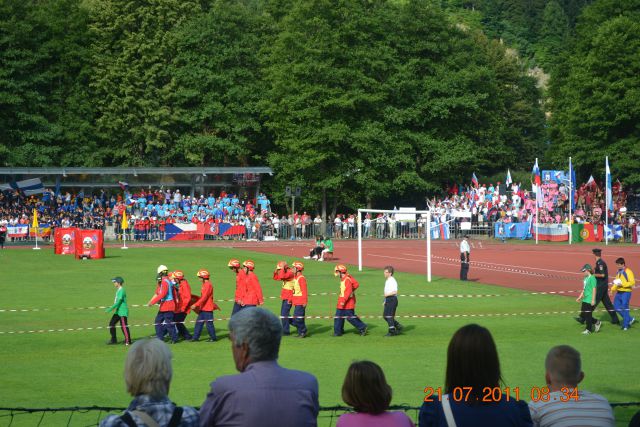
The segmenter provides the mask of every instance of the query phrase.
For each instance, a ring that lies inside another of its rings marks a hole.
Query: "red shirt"
[[[298,273],[295,279],[294,285],[293,298],[293,305],[300,306],[298,305],[306,306],[308,302],[308,295],[306,278],[304,277],[302,273]]]
[[[234,300],[238,303],[243,303],[243,299],[246,293],[246,275],[245,271],[241,269],[237,272],[236,277],[236,284]]]
[[[190,305],[191,297],[191,289],[189,284],[186,279],[182,279],[179,284],[178,294],[179,296],[175,311],[177,313],[185,313],[189,314],[191,310],[191,303]]]
[[[260,305],[264,303],[264,299],[259,281],[257,277],[254,273],[250,271],[246,276],[246,293],[242,301],[246,305]]]
[[[341,280],[340,289],[337,306],[338,309],[343,309],[350,310],[355,309],[356,299],[353,287],[353,279],[350,275],[346,275],[342,281]]]
[[[161,282],[157,286],[155,294],[150,303],[153,305],[160,301],[160,312],[169,312],[175,310],[175,303],[174,299],[170,300],[161,301],[167,296],[168,292],[172,292],[173,285],[171,283],[168,278],[164,277]]]
[[[293,295],[293,286],[294,272],[289,269],[276,269],[273,274],[273,280],[282,281],[282,288],[280,297],[282,301],[283,300],[292,301]]]
[[[208,280],[203,280],[201,290],[201,295],[197,302],[193,305],[202,311],[208,312],[212,312],[214,308],[213,295],[213,288],[211,282]]]

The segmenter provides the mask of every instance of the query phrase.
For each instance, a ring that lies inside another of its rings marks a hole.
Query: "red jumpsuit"
[[[257,277],[254,273],[250,271],[246,276],[246,292],[244,297],[243,302],[245,306],[254,306],[263,304],[264,300],[261,288],[261,286]]]

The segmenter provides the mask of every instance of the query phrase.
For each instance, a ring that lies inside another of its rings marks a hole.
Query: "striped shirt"
[[[559,399],[565,398],[565,393],[558,391],[549,393],[550,398],[548,402],[530,402],[529,407],[534,427],[571,427],[575,426],[612,427],[615,425],[615,421],[612,409],[608,401],[603,396],[585,391],[579,389],[579,398],[577,401],[573,399],[563,402]]]

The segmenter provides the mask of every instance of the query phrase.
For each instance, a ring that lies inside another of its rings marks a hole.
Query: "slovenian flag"
[[[474,186],[477,187],[478,187],[479,183],[478,184],[478,180],[475,174],[475,172],[473,172],[471,181]]]
[[[608,157],[606,157],[606,200],[607,208],[609,211],[613,211],[612,190],[611,172],[610,169],[608,161]]]

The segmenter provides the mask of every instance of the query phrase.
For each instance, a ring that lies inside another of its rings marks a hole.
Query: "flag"
[[[475,174],[475,172],[473,172],[471,181],[474,186],[477,187],[478,187],[479,183],[478,184],[478,180]]]
[[[589,179],[586,184],[586,186],[590,186],[595,185],[595,181],[592,175],[591,175]]]
[[[605,228],[606,239],[609,240],[618,240],[623,238],[623,229],[622,225],[606,225]]]
[[[607,208],[609,211],[613,211],[612,190],[611,173],[608,161],[608,157],[606,157],[606,200]]]
[[[129,185],[128,182],[120,181],[118,181],[118,183],[120,187],[123,191],[125,191],[127,190]]]
[[[538,207],[542,207],[544,203],[542,192],[542,188],[540,170],[538,164],[537,158],[533,168],[532,173],[533,177],[532,182],[532,189],[536,194],[536,202]]]
[[[126,208],[123,212],[122,217],[121,227],[123,230],[127,230],[129,227],[128,218],[127,220]]]
[[[12,182],[0,185],[0,191],[13,190],[17,190],[22,191],[25,195],[30,196],[30,195],[39,194],[44,192],[44,186],[42,182],[39,178],[34,178],[16,182]]]
[[[33,215],[32,228],[36,230],[37,230],[39,226],[38,221],[37,214],[37,210],[35,209],[33,209]]]
[[[576,186],[576,180],[575,171],[572,165],[572,161],[570,157],[569,162],[569,182],[570,190],[569,195],[571,203],[572,210],[576,211],[575,210],[576,206],[575,194]]]
[[[510,170],[508,168],[507,177],[506,175],[505,185],[508,186],[512,184],[513,182],[510,174]]]

